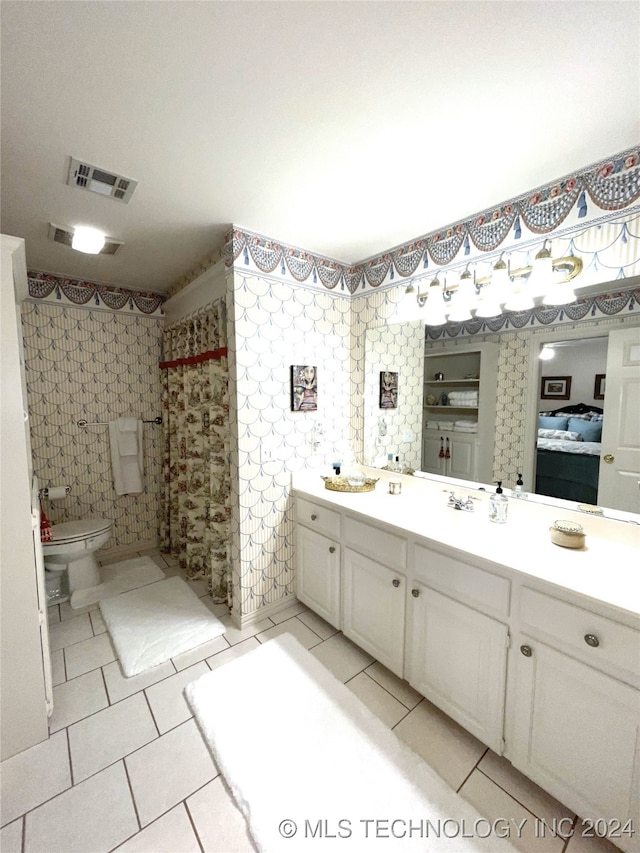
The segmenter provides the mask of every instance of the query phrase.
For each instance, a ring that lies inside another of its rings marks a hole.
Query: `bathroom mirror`
[[[524,473],[525,491],[535,494],[539,411],[551,411],[581,403],[594,410],[603,409],[603,423],[608,413],[619,409],[622,390],[606,376],[609,340],[615,329],[622,327],[614,323],[590,328],[589,323],[514,331],[515,335],[500,333],[441,341],[426,341],[426,352],[462,352],[479,344],[492,344],[499,349],[503,375],[513,365],[513,382],[497,389],[493,434],[484,437],[483,453],[494,457],[494,467],[499,467],[503,446],[512,439],[507,435],[510,423],[517,423],[519,449],[517,466]],[[378,467],[385,466],[389,454],[400,456],[405,466],[423,471],[423,391],[425,380],[432,404],[435,375],[425,375],[425,332],[423,321],[405,322],[366,329],[365,351],[363,462]],[[398,374],[397,408],[380,408],[378,393],[380,374],[384,371]],[[610,503],[603,506],[602,493],[597,498],[598,505],[611,510],[638,513],[640,506],[640,495],[630,491],[624,499],[604,488],[603,493],[610,495]],[[562,489],[556,490],[549,480],[554,467],[547,465],[539,484],[539,501],[553,504],[558,502]],[[572,465],[589,467],[591,473],[577,476],[596,484],[590,500],[576,498],[579,503],[596,503],[598,475],[596,463],[576,462]],[[632,417],[640,424],[639,399],[631,402]],[[542,349],[554,349],[554,357],[546,362],[539,358]],[[640,321],[638,317],[638,323],[631,326],[640,343]],[[477,478],[476,486],[491,478]],[[471,367],[464,373],[470,377],[474,371]]]

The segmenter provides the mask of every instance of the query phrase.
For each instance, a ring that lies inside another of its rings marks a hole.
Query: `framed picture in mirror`
[[[598,399],[603,400],[605,397],[605,386],[606,374],[595,374],[594,393],[594,399]]]
[[[543,376],[541,379],[541,399],[545,399],[570,400],[571,376]]]

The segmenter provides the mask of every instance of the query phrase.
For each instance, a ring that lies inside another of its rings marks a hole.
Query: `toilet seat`
[[[52,537],[50,544],[61,545],[77,542],[105,533],[110,529],[112,523],[110,520],[102,518],[95,518],[93,519],[80,520],[51,525],[51,531]],[[49,543],[42,543],[46,546]]]

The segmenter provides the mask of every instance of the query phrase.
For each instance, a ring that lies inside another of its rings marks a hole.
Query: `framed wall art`
[[[397,408],[398,402],[398,372],[380,371],[380,382],[379,405],[380,409],[393,409]]]
[[[541,399],[545,399],[570,400],[571,376],[561,376],[547,377],[543,376],[541,379]]]
[[[603,400],[605,397],[605,390],[606,374],[595,374],[594,391],[594,399],[598,399]]]
[[[317,411],[317,367],[308,365],[291,365],[291,407],[292,411]]]

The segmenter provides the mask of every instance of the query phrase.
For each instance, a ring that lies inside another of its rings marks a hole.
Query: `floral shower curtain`
[[[226,340],[226,313],[224,300],[219,300],[168,328],[164,332],[164,359],[159,366],[164,370],[163,396],[164,452],[164,502],[160,533],[162,550],[176,556],[188,579],[206,579],[214,601],[229,603],[230,578],[229,565],[230,531],[230,511],[228,375]]]

